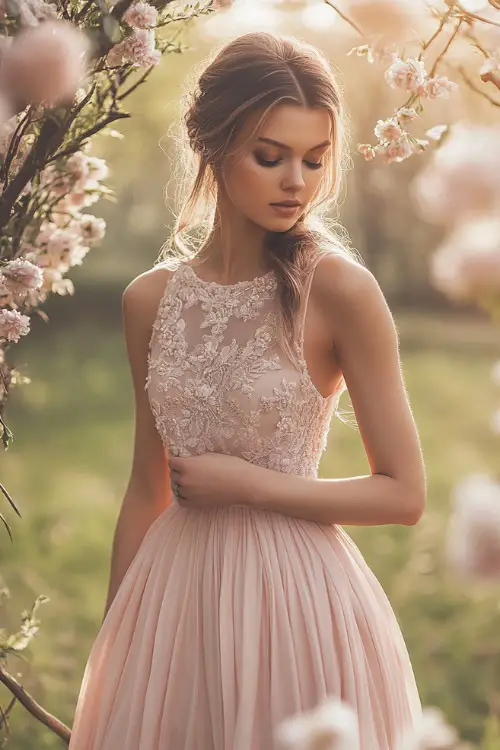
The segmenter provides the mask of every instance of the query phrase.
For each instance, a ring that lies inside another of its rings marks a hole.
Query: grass
[[[0,543],[1,573],[13,596],[2,611],[2,625],[15,629],[20,613],[42,592],[51,598],[40,610],[42,625],[25,664],[10,662],[10,670],[22,672],[22,682],[45,707],[70,725],[85,662],[100,622],[107,584],[110,549],[115,522],[130,470],[133,429],[132,391],[121,332],[116,322],[103,323],[96,310],[80,320],[59,320],[19,345],[16,353],[33,382],[13,393],[7,416],[17,440],[2,458],[1,478],[21,508],[22,522],[7,511],[15,535],[12,546],[5,534]],[[479,321],[403,314],[396,316],[401,337],[402,356],[407,389],[421,438],[429,484],[429,507],[417,527],[387,527],[349,529],[389,596],[403,628],[424,702],[440,705],[468,739],[477,741],[500,668],[498,649],[499,611],[498,592],[457,581],[446,567],[443,550],[453,485],[468,473],[498,471],[498,444],[487,424],[500,396],[488,377],[500,350],[497,331]],[[321,467],[322,476],[346,476],[367,473],[368,466],[358,431],[334,419]],[[63,745],[28,716],[19,706],[12,717],[12,750],[58,748]],[[7,694],[0,689],[0,706],[7,704]],[[350,409],[346,395],[341,404]]]

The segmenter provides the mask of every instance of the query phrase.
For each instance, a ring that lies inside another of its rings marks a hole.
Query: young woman
[[[336,696],[351,705],[358,714],[361,750],[396,750],[398,738],[419,720],[420,704],[411,665],[397,621],[383,590],[341,525],[416,524],[425,505],[426,485],[419,440],[402,378],[395,325],[377,281],[320,217],[319,209],[336,201],[345,157],[342,104],[331,68],[319,50],[297,40],[268,33],[250,33],[224,46],[201,74],[185,113],[186,134],[198,169],[173,233],[177,258],[159,264],[134,280],[124,292],[124,326],[136,396],[136,435],[132,471],[115,533],[106,615],[88,661],[76,714],[70,750],[273,750],[276,728],[284,719]],[[318,465],[341,393],[347,387],[370,465],[370,475],[338,479],[318,479]],[[204,225],[208,232],[194,253],[182,239],[181,233]]]

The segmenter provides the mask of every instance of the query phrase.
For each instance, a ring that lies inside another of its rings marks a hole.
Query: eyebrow
[[[289,151],[292,150],[290,146],[270,138],[260,137],[256,140],[263,142],[283,148]],[[331,141],[327,140],[313,147],[308,150],[315,150],[326,146],[331,145]]]

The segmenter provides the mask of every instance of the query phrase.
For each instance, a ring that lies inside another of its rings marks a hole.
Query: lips
[[[297,207],[301,205],[300,202],[282,202],[278,203],[272,203],[271,205],[281,206],[286,207]]]

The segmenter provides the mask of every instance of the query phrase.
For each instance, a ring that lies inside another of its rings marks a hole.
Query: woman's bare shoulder
[[[122,296],[123,309],[126,317],[129,312],[135,316],[140,315],[144,322],[149,323],[154,319],[163,295],[167,284],[173,275],[174,270],[162,264],[158,264],[152,268],[140,274],[131,281],[125,289]]]

